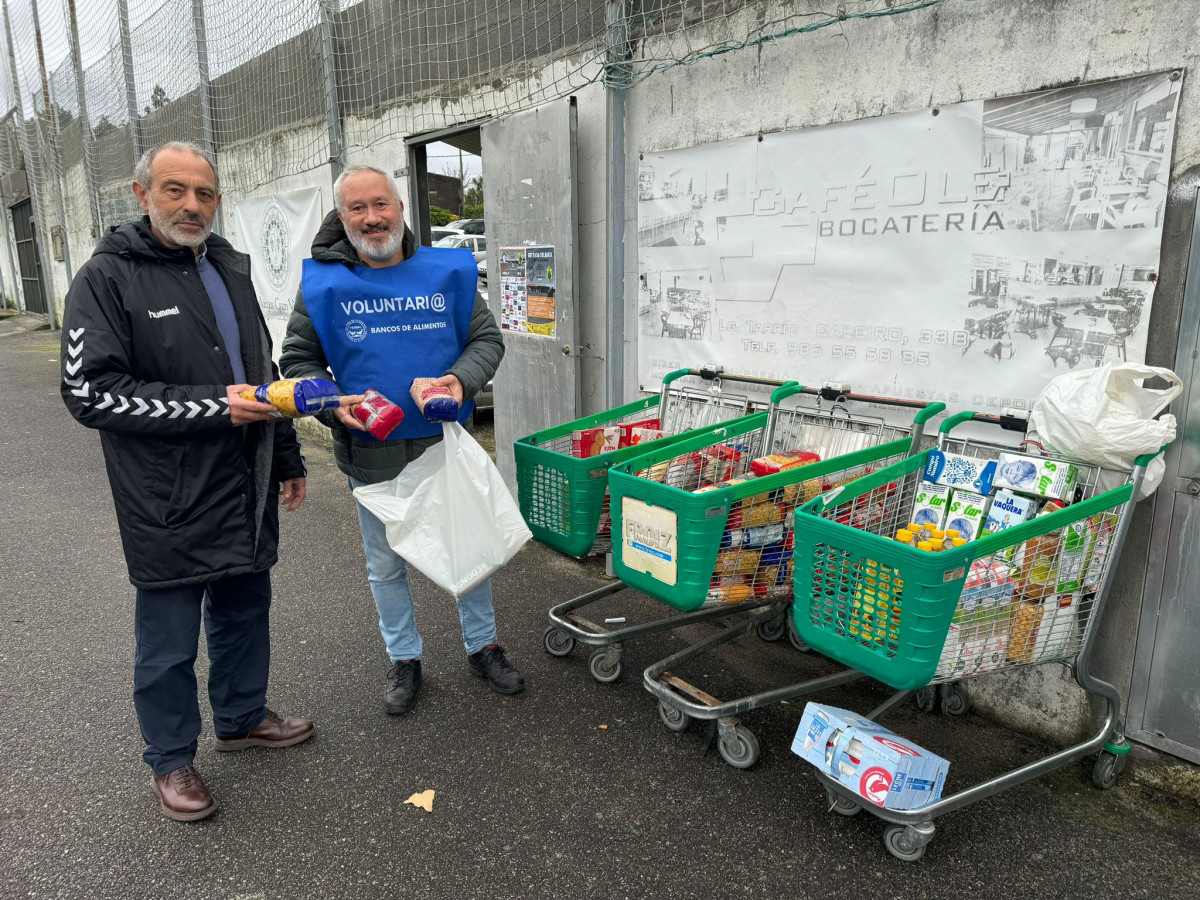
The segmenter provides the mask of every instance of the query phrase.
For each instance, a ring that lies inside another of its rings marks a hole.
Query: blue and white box
[[[990,494],[996,471],[996,461],[975,458],[933,449],[929,453],[924,475],[925,481],[973,491],[986,495]]]
[[[1064,461],[1026,456],[1008,453],[1000,453],[994,481],[996,486],[1048,498],[1057,499],[1070,504],[1073,497],[1079,474],[1078,469],[1073,465]]]
[[[838,708],[810,702],[806,706],[791,750],[871,804],[890,809],[918,809],[940,800],[950,763],[866,718]]]

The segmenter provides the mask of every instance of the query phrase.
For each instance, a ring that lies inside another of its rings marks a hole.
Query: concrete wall
[[[1119,3],[1090,0],[979,0],[975,2],[951,2],[899,16],[855,21],[659,73],[628,93],[626,234],[635,235],[638,153],[689,146],[764,132],[791,130],[1071,84],[1177,68],[1189,69],[1180,100],[1160,274],[1150,325],[1148,363],[1173,366],[1194,194],[1200,182],[1200,85],[1195,84],[1200,3],[1190,0],[1128,0]],[[1058,667],[971,682],[972,695],[978,706],[997,718],[1061,741],[1077,737],[1090,715],[1081,690],[1065,682]],[[1114,594],[1099,631],[1094,668],[1128,696],[1151,513],[1149,501],[1139,511]],[[626,246],[626,321],[636,322],[637,262],[632,242]],[[637,336],[630,330],[625,349],[627,392],[636,390]],[[654,57],[656,46],[643,47],[644,56]]]

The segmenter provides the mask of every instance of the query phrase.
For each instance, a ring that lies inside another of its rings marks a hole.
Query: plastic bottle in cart
[[[920,550],[926,552],[932,552],[933,550],[932,544],[929,540],[918,541],[917,548]]]
[[[912,546],[914,545],[914,538],[912,532],[906,529],[901,529],[896,533],[895,540],[900,543]]]
[[[1017,593],[1026,600],[1040,600],[1056,590],[1057,559],[1061,545],[1061,533],[1052,532],[1027,540],[1016,553],[1014,579]],[[1035,518],[1039,518],[1065,508],[1065,504],[1049,499]]]

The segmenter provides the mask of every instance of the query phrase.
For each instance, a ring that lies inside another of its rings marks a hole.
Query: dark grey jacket
[[[329,412],[318,417],[333,432],[335,461],[342,472],[363,483],[376,483],[394,478],[404,467],[441,439],[440,435],[427,438],[390,441],[359,440]],[[474,397],[493,377],[504,355],[502,334],[482,297],[477,293],[466,342],[458,359],[444,374],[454,374],[463,385],[465,400]],[[294,310],[289,320],[280,359],[280,366],[285,376],[293,378],[312,377],[332,378],[326,357],[305,306],[302,287],[296,298]],[[312,259],[324,262],[341,262],[350,266],[364,265],[347,238],[337,212],[333,211],[326,216],[312,244]],[[402,246],[405,261],[415,253],[418,245],[415,237],[406,226]]]
[[[167,247],[154,236],[146,218],[110,230],[75,276],[67,296],[62,332],[62,398],[74,418],[99,432],[131,581],[140,588],[162,588],[267,570],[277,561],[279,483],[306,474],[292,422],[280,418],[235,429],[230,422],[225,386],[233,383],[233,370],[191,250]],[[246,379],[255,385],[275,379],[270,341],[250,279],[248,257],[214,234],[207,242],[207,257],[226,285],[237,319]]]

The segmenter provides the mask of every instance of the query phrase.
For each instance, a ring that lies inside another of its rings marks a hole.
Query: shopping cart
[[[780,640],[788,628],[786,612],[793,594],[792,514],[798,505],[835,486],[917,451],[925,423],[945,406],[847,394],[840,386],[808,390],[797,385],[776,391],[775,402],[797,394],[796,406],[775,406],[768,418],[744,420],[642,455],[610,471],[614,527],[614,569],[623,582],[685,612],[708,605],[754,614],[646,669],[643,685],[658,698],[660,717],[668,729],[681,732],[694,719],[710,721],[721,758],[734,767],[750,768],[760,756],[757,738],[737,719],[739,713],[862,678],[853,672],[795,684],[724,702],[679,677],[678,666],[754,630],[765,640]],[[805,450],[819,457],[819,461],[738,482],[759,456]],[[882,408],[919,409],[912,425],[898,426],[879,416]],[[799,650],[807,649],[795,635],[788,633]]]
[[[709,369],[674,371],[665,377],[660,394],[520,439],[515,444],[519,506],[536,539],[569,555],[580,557],[611,550],[607,475],[611,467],[653,450],[658,450],[726,421],[761,420],[767,416],[761,409],[770,404],[753,398],[754,392],[780,388],[780,382]],[[580,611],[627,588],[620,580],[615,582],[551,607],[543,641],[546,652],[565,658],[579,642],[597,648],[589,658],[589,671],[599,682],[610,683],[620,678],[625,642],[730,612],[720,605],[685,616],[608,629],[585,618]],[[658,417],[668,435],[649,444],[640,444],[582,459],[571,456],[571,434],[584,429],[629,423]]]
[[[1131,473],[1108,473],[1079,462],[1074,504],[972,542],[933,554],[889,539],[908,523],[930,451],[925,451],[820,496],[797,511],[795,522],[795,561],[812,575],[795,583],[794,621],[799,633],[815,650],[899,690],[868,717],[877,721],[920,688],[927,709],[932,687],[951,688],[950,701],[959,713],[970,703],[959,681],[999,671],[1054,662],[1068,664],[1082,689],[1106,701],[1107,714],[1098,731],[1084,741],[915,810],[899,811],[873,805],[817,770],[834,812],[850,816],[865,808],[888,823],[884,845],[897,859],[919,860],[935,831],[932,820],[1101,750],[1092,779],[1099,788],[1112,787],[1129,751],[1120,722],[1120,698],[1115,688],[1089,673],[1089,653],[1151,455],[1140,457]],[[988,459],[1014,446],[952,435],[952,430],[969,422],[1023,429],[1027,421],[1017,416],[994,418],[966,412],[947,419],[939,431],[938,446],[946,452]],[[868,517],[853,515],[865,506],[875,511]],[[1027,445],[1020,454],[1046,456]]]

